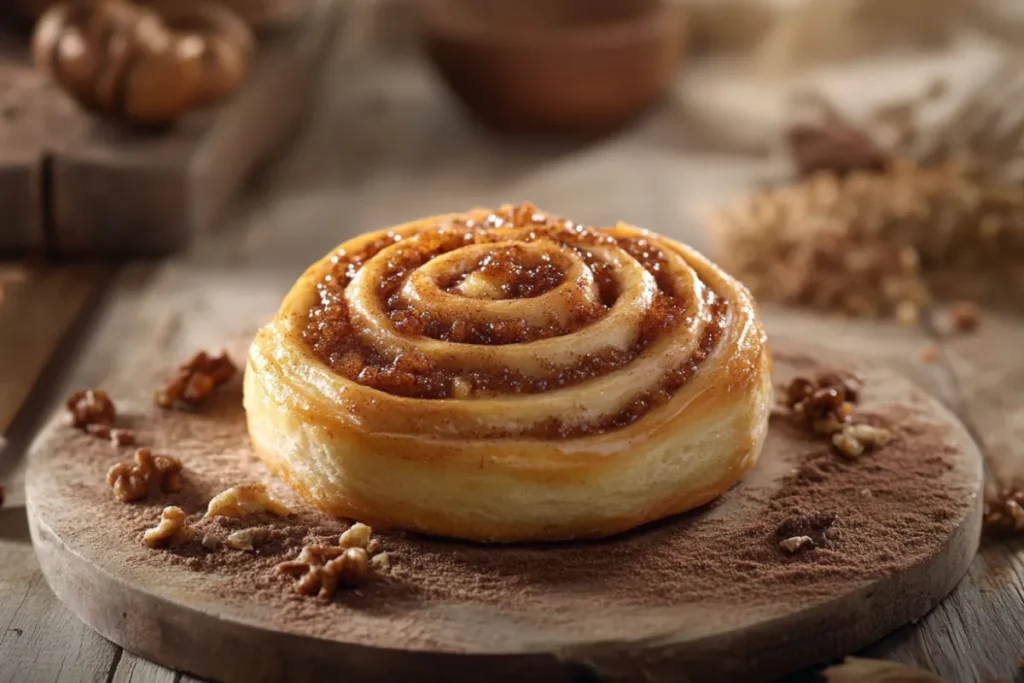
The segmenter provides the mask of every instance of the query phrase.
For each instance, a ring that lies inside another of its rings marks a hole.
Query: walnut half
[[[356,523],[342,534],[338,546],[306,545],[296,559],[280,563],[277,568],[279,572],[297,578],[294,590],[303,595],[317,595],[325,599],[331,598],[339,587],[351,588],[360,584],[368,575],[371,570],[382,572],[390,569],[391,561],[389,554],[385,552],[370,556],[381,547],[378,539],[372,537],[372,528],[362,523]]]
[[[291,515],[291,510],[270,496],[264,484],[255,484],[234,486],[217,495],[210,501],[205,517],[209,518],[214,516],[241,517],[267,512],[281,517]]]
[[[134,466],[127,463],[118,463],[111,467],[107,474],[107,481],[117,498],[124,502],[131,502],[146,497],[151,489],[158,487],[163,493],[172,493],[180,491],[182,487],[181,474],[183,467],[181,461],[170,456],[154,455],[149,448],[141,448],[136,451]]]
[[[162,408],[170,408],[180,404],[190,407],[199,406],[218,387],[230,381],[237,373],[237,368],[224,350],[218,356],[212,356],[201,350],[179,367],[176,374],[165,387],[155,393],[154,402]]]
[[[85,390],[72,393],[66,400],[65,405],[68,412],[68,423],[75,428],[86,430],[93,426],[108,428],[113,425],[116,417],[116,411],[115,406],[108,393],[102,390]]]

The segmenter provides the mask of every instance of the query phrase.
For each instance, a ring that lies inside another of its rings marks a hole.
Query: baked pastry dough
[[[734,484],[755,463],[765,435],[771,402],[770,359],[751,296],[742,286],[692,249],[636,227],[588,228],[523,205],[427,218],[348,241],[311,267],[291,289],[275,318],[258,333],[249,354],[245,378],[245,404],[252,443],[265,464],[311,503],[331,513],[373,525],[474,540],[507,542],[606,536],[710,502]]]

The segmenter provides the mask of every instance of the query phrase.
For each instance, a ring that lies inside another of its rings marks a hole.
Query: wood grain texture
[[[0,574],[0,683],[21,683],[43,681],[58,683],[92,683],[105,680],[117,648],[80,622],[70,617],[65,608],[55,601],[41,574],[30,542],[24,509],[0,509],[0,555],[4,569]]]

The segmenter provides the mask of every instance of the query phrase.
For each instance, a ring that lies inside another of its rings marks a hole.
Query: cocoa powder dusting
[[[63,532],[95,537],[123,573],[159,577],[159,585],[188,586],[188,592],[289,631],[386,647],[479,650],[555,638],[641,636],[678,628],[683,617],[742,622],[818,600],[903,569],[937,551],[974,503],[957,435],[937,420],[915,390],[886,374],[868,370],[857,420],[893,430],[892,442],[854,462],[839,457],[817,438],[784,419],[773,419],[761,461],[751,474],[711,506],[603,541],[492,546],[374,530],[392,568],[373,573],[358,589],[340,589],[331,602],[296,594],[292,578],[275,570],[277,563],[295,558],[305,544],[335,544],[346,523],[311,510],[265,470],[249,449],[237,383],[216,398],[201,417],[143,407],[131,417],[132,426],[157,447],[183,459],[184,490],[128,505],[111,499],[102,477],[116,457],[107,446],[73,429],[57,430],[52,438],[66,442],[49,449],[75,452],[76,463],[54,485],[54,497],[73,495],[90,520]],[[230,485],[266,481],[273,494],[296,512],[288,517],[201,518],[210,498]],[[197,532],[192,542],[172,541],[165,550],[146,549],[140,537],[168,504],[182,508]],[[251,551],[230,550],[222,544],[229,533],[259,528]],[[793,555],[779,547],[782,536],[812,536],[816,546]],[[777,375],[793,366],[776,353]]]

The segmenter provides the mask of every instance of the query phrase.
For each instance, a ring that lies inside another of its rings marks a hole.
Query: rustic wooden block
[[[118,127],[89,117],[41,79],[24,60],[25,45],[8,40],[0,58],[0,85],[6,84],[7,100],[20,102],[17,115],[0,119],[0,157],[0,209],[14,220],[0,230],[0,252],[46,251],[61,256],[121,256],[154,255],[174,251],[211,226],[250,175],[278,149],[307,111],[336,26],[336,4],[331,0],[316,0],[303,22],[268,39],[262,46],[252,73],[240,93],[221,106],[193,114],[169,130],[157,133]]]

